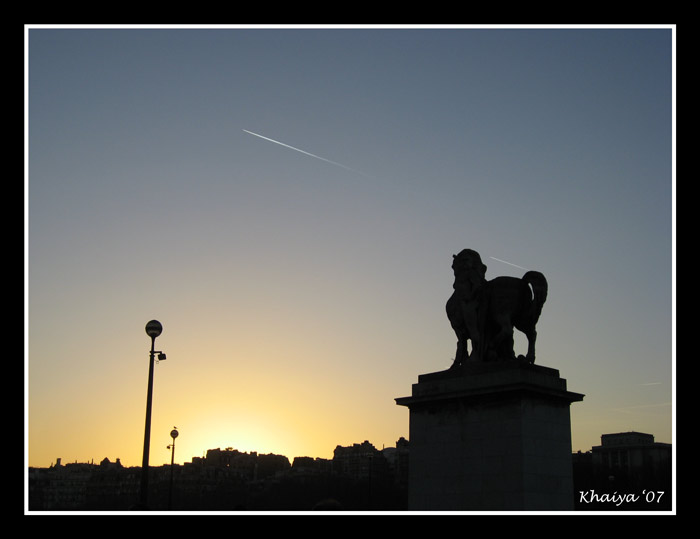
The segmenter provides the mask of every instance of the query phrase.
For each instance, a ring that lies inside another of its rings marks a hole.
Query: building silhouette
[[[173,474],[172,509],[176,511],[249,511],[323,510],[405,510],[407,506],[409,441],[402,437],[391,447],[378,449],[368,441],[335,448],[332,459],[298,456],[290,463],[286,456],[239,451],[230,447],[207,450],[205,457],[195,457],[184,465],[150,467],[149,510],[167,510],[170,493],[170,474]],[[575,509],[590,511],[613,510],[668,511],[672,506],[672,479],[671,444],[655,442],[653,435],[636,432],[602,434],[601,445],[572,454]],[[99,463],[62,463],[60,458],[50,468],[28,468],[29,511],[131,511],[140,497],[141,467],[124,467],[118,458],[114,463],[106,458]],[[621,502],[609,496],[635,494]]]
[[[404,464],[408,443],[402,438],[391,451],[378,450],[367,441],[348,447],[337,446],[333,459],[295,457],[291,465],[286,456],[242,452],[232,448],[207,450],[205,457],[197,457],[182,465],[149,467],[149,510],[168,510],[169,499],[173,510],[233,511],[238,510],[310,510],[317,508],[352,510],[380,509],[399,510],[406,508],[406,477],[395,476],[407,469]],[[63,464],[59,460],[49,468],[29,468],[29,511],[129,511],[134,509],[140,493],[141,467],[124,467],[105,458],[99,465],[85,463]],[[172,499],[170,495],[170,472],[173,476]]]
[[[654,435],[632,431],[623,433],[603,434],[601,438],[601,445],[592,447],[590,452],[578,452],[573,454],[574,487],[575,491],[575,507],[579,510],[636,510],[659,511],[670,510],[672,506],[672,444],[654,442]]]

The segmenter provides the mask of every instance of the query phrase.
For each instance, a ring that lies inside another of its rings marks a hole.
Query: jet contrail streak
[[[489,258],[518,268],[523,270],[528,271],[528,269],[521,266],[516,265],[506,261],[490,256]]]
[[[630,410],[644,409],[649,408],[654,408],[670,406],[673,404],[670,402],[666,402],[664,403],[652,404],[640,405],[636,405],[619,408],[613,408],[610,410],[627,413],[632,413]]]
[[[316,155],[297,148],[281,142],[275,140],[252,132],[247,130],[243,129],[244,132],[285,147],[315,158],[329,163],[340,167],[353,172],[366,176],[365,174],[361,172],[341,164]]]

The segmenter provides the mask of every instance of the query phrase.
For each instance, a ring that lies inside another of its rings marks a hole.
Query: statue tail
[[[548,291],[548,284],[543,274],[536,271],[527,271],[522,279],[531,286],[534,294],[533,310],[534,320],[537,321],[542,311],[543,306],[546,300]]]

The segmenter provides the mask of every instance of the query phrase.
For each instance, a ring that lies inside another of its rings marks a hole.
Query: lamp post
[[[166,360],[165,354],[154,349],[155,340],[162,332],[162,325],[156,320],[152,320],[147,323],[145,329],[147,334],[151,339],[148,385],[145,427],[142,469],[140,501],[142,509],[146,509],[148,500],[148,477],[151,419],[154,363],[154,357],[157,352],[159,360]]]
[[[169,496],[168,509],[170,510],[172,507],[172,501],[173,479],[174,453],[175,453],[175,440],[179,434],[176,427],[174,427],[170,434],[173,440],[172,444],[167,446],[171,451],[171,460],[170,477]]]

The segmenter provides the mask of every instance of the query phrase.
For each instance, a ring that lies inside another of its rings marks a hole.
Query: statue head
[[[476,281],[481,282],[486,280],[485,275],[487,267],[482,261],[478,252],[470,249],[464,249],[458,254],[453,256],[453,260],[452,267],[456,278],[460,277],[464,275],[470,277],[472,281]]]

